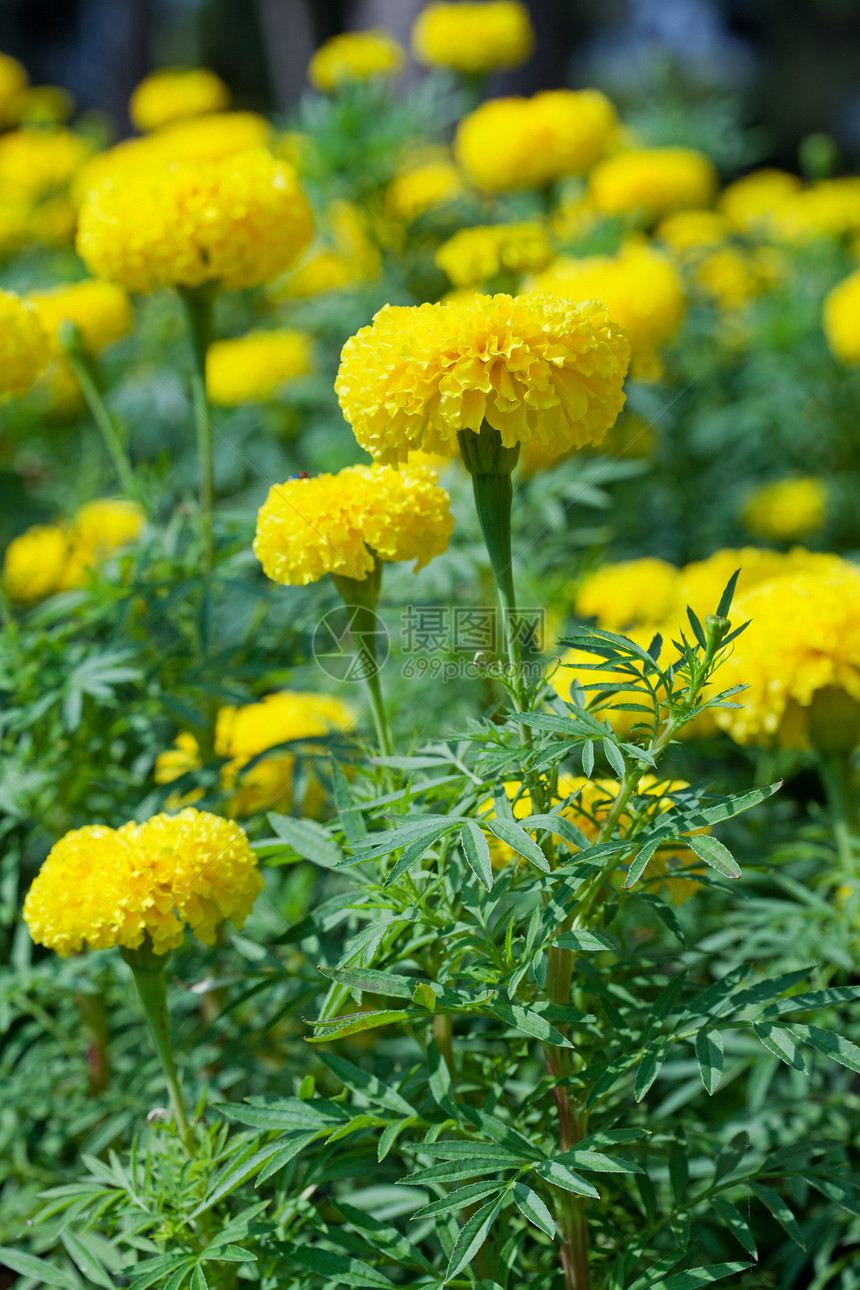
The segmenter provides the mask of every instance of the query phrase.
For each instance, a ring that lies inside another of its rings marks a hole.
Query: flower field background
[[[127,140],[0,54],[0,1034],[0,1286],[129,1289],[694,1290],[715,1281],[747,1290],[857,1290],[860,1285],[860,820],[856,755],[860,737],[860,176],[841,171],[828,138],[813,135],[795,172],[757,164],[752,133],[714,108],[685,119],[659,105],[631,116],[591,86],[487,99],[487,78],[528,58],[535,38],[526,7],[511,0],[425,5],[410,36],[424,79],[403,86],[407,51],[383,29],[336,35],[312,56],[308,91],[290,120],[234,108],[229,87],[207,68],[156,70],[133,91]]]

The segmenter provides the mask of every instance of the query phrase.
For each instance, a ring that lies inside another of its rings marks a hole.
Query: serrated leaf
[[[361,1290],[392,1290],[393,1283],[374,1268],[361,1260],[334,1253],[316,1246],[293,1246],[293,1257],[312,1272],[327,1279],[327,1284],[333,1287],[349,1286]]]
[[[685,1270],[664,1278],[659,1278],[646,1283],[642,1290],[694,1290],[730,1275],[744,1271],[750,1267],[750,1263],[740,1262],[727,1262]]]
[[[634,1098],[638,1102],[643,1099],[659,1074],[665,1059],[667,1050],[663,1039],[648,1045],[637,1069],[634,1086]]]
[[[678,841],[687,845],[700,859],[727,878],[738,879],[742,876],[741,870],[731,853],[718,839],[708,835],[701,834],[679,838]]]
[[[268,819],[278,837],[282,838],[300,857],[324,868],[334,868],[343,863],[344,854],[325,828],[314,820],[269,813]]]
[[[730,1232],[746,1251],[755,1258],[757,1254],[757,1248],[749,1224],[737,1208],[723,1197],[717,1195],[714,1199],[714,1207],[723,1219]]]
[[[620,778],[625,774],[626,767],[623,755],[613,741],[605,737],[602,741],[602,748],[607,761]]]
[[[559,1159],[577,1168],[596,1172],[607,1173],[635,1174],[642,1173],[641,1165],[590,1148],[576,1147],[564,1153]]]
[[[41,1259],[24,1252],[0,1246],[0,1264],[13,1271],[34,1279],[44,1285],[58,1287],[62,1290],[79,1290],[79,1282],[67,1272],[55,1267]]]
[[[471,1260],[484,1243],[492,1225],[501,1210],[501,1199],[487,1201],[464,1225],[456,1239],[446,1271],[444,1285],[451,1281]]]
[[[645,843],[630,863],[626,877],[622,885],[623,889],[628,890],[636,884],[643,874],[648,864],[662,843],[662,838],[657,838]]]
[[[357,969],[321,966],[317,970],[324,976],[341,984],[367,992],[406,999],[411,999],[420,978],[389,973],[368,968]]]
[[[115,1283],[98,1257],[85,1240],[69,1229],[60,1232],[60,1238],[67,1252],[80,1271],[92,1284],[102,1287],[106,1290],[115,1290]]]
[[[467,820],[462,827],[460,839],[464,854],[472,871],[487,891],[491,890],[493,882],[493,873],[489,847],[483,831],[478,824],[471,820]]]
[[[733,573],[729,580],[721,596],[716,612],[716,616],[723,618],[727,617],[731,606],[741,569],[740,568]]]
[[[385,1009],[376,1011],[328,1019],[309,1023],[323,1031],[305,1038],[307,1043],[326,1043],[350,1035],[420,1017],[426,1018],[429,1014],[422,1010],[405,1010]]]
[[[599,1193],[594,1186],[558,1159],[539,1162],[533,1170],[548,1182],[562,1189],[581,1195],[599,1199]]]
[[[458,1209],[462,1209],[492,1194],[498,1194],[501,1186],[497,1180],[472,1183],[456,1189],[445,1196],[427,1205],[423,1206],[410,1216],[414,1220],[437,1216]]]
[[[713,1095],[720,1082],[724,1061],[724,1047],[721,1033],[717,1030],[703,1030],[698,1031],[695,1042],[696,1057],[702,1082],[709,1095]]]
[[[593,740],[587,740],[582,744],[581,757],[583,773],[588,780],[593,775],[595,756]]]
[[[555,1239],[556,1229],[554,1221],[546,1205],[539,1195],[525,1184],[517,1181],[512,1190],[514,1200],[519,1210],[527,1220],[547,1235],[551,1239]]]
[[[761,1021],[753,1022],[753,1031],[766,1049],[782,1061],[802,1073],[806,1073],[807,1069],[806,1063],[798,1044],[798,1038],[787,1028]]]
[[[757,1182],[751,1182],[750,1186],[753,1192],[769,1211],[775,1219],[800,1248],[805,1249],[806,1247],[802,1234],[792,1211],[782,1197],[773,1189]]]
[[[486,827],[513,850],[545,873],[550,873],[550,866],[541,849],[530,835],[521,826],[514,822],[496,818],[485,821]]]
[[[803,1038],[812,1046],[838,1063],[855,1072],[860,1073],[860,1048],[850,1040],[833,1032],[815,1026],[797,1024],[794,1028],[794,1033]]]
[[[209,1283],[202,1268],[199,1264],[193,1271],[190,1286],[192,1290],[209,1290]]]
[[[539,1014],[523,1006],[496,1002],[491,1005],[490,1011],[506,1024],[542,1042],[561,1047],[572,1048],[572,1043],[543,1017]]]
[[[585,952],[609,950],[617,952],[618,946],[606,935],[585,929],[579,929],[563,933],[553,939],[552,944],[559,948]]]
[[[410,842],[406,846],[384,881],[383,889],[387,888],[404,875],[445,833],[449,832],[452,827],[449,823],[443,826],[437,825]]]

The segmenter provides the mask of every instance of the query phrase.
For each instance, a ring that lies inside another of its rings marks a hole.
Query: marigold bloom
[[[12,539],[5,551],[2,575],[3,589],[11,600],[24,604],[35,603],[54,593],[60,584],[69,554],[69,541],[67,533],[61,526],[48,524],[32,526],[27,531]]]
[[[640,213],[649,219],[656,219],[677,210],[707,206],[712,200],[717,190],[717,173],[712,163],[704,154],[688,148],[658,147],[631,150],[619,153],[599,163],[591,174],[589,184],[590,195],[596,207],[605,214]]]
[[[175,816],[158,815],[141,824],[130,822],[118,830],[92,825],[69,833],[54,846],[25,898],[24,916],[33,939],[65,957],[84,948],[139,948],[148,934],[155,954],[165,954],[181,944],[185,925],[205,944],[213,944],[218,924],[228,918],[241,927],[263,885],[254,854],[242,829],[234,822],[188,808]]]
[[[220,709],[216,719],[215,754],[228,760],[221,771],[221,785],[226,790],[235,790],[229,804],[230,815],[247,816],[276,804],[280,810],[291,810],[296,756],[291,751],[281,750],[269,757],[260,758],[260,754],[277,745],[346,731],[355,723],[356,715],[352,707],[335,697],[321,694],[284,691],[267,696],[257,703]],[[171,748],[158,755],[155,768],[155,779],[158,784],[167,784],[202,765],[197,740],[189,732],[181,732]],[[311,775],[303,804],[303,814],[315,814],[320,802],[321,789],[318,780]],[[200,797],[202,790],[197,790],[185,798]],[[318,755],[312,746],[306,752],[312,757]],[[245,769],[249,762],[258,758],[249,769]]]
[[[96,354],[123,337],[131,330],[133,319],[131,304],[125,291],[115,284],[94,279],[29,293],[27,299],[36,309],[43,325],[51,339],[53,351],[57,354],[63,353],[59,338],[61,323],[68,320],[78,328],[83,346],[89,353]]]
[[[74,540],[85,545],[96,554],[106,554],[138,539],[145,523],[145,513],[137,502],[121,498],[103,498],[93,500],[81,506],[75,514],[72,525]]]
[[[725,217],[736,227],[745,232],[760,232],[766,229],[769,216],[783,201],[801,190],[802,182],[796,175],[777,169],[766,168],[755,171],[727,185],[720,195],[718,205]]]
[[[453,162],[442,155],[423,162],[410,165],[397,174],[388,187],[386,195],[386,203],[391,216],[408,223],[416,219],[429,210],[445,205],[460,196],[463,191],[463,180],[460,172]]]
[[[825,298],[823,308],[823,326],[826,339],[833,355],[843,363],[851,365],[860,363],[860,268],[834,286]]]
[[[195,287],[214,280],[234,289],[266,283],[294,263],[311,239],[312,225],[311,209],[292,169],[261,150],[242,153],[217,164],[183,165],[148,173],[107,179],[89,194],[81,211],[77,249],[92,272],[136,292],[147,292],[161,285]]]
[[[356,466],[314,478],[290,480],[272,488],[259,514],[253,548],[268,578],[283,584],[304,586],[330,573],[362,581],[375,567],[375,557],[391,562],[416,560],[416,571],[447,548],[453,525],[447,493],[437,485],[435,473],[426,468],[405,468],[399,471],[386,466]]]
[[[801,748],[809,746],[818,698],[841,697],[845,706],[860,700],[860,568],[832,557],[833,565],[829,572],[794,572],[760,583],[738,597],[731,611],[734,619],[751,622],[718,674],[721,689],[740,683],[748,688],[736,698],[739,709],[720,709],[715,712],[716,724],[740,744],[777,742],[783,746]]]
[[[683,259],[691,258],[695,260],[704,248],[713,248],[722,244],[733,235],[732,225],[727,215],[714,210],[693,209],[676,211],[661,222],[654,235]]]
[[[0,126],[6,126],[15,123],[19,119],[17,109],[21,93],[25,90],[29,80],[28,75],[22,64],[12,57],[4,53],[0,53]]]
[[[527,8],[516,0],[484,0],[484,3],[429,3],[419,15],[412,29],[412,47],[417,61],[428,66],[448,67],[462,73],[475,75],[518,66],[530,56],[534,46],[534,34]]]
[[[445,272],[455,287],[465,287],[485,282],[502,272],[517,273],[533,272],[544,267],[552,257],[553,251],[546,227],[537,220],[512,224],[487,225],[461,229],[438,249],[435,257],[437,265]]]
[[[849,176],[836,179],[822,181],[787,197],[774,208],[767,223],[767,232],[775,239],[795,244],[823,238],[838,238],[853,234],[860,230],[860,177]]]
[[[271,127],[262,116],[251,112],[216,113],[215,114],[173,122],[144,137],[125,140],[114,147],[93,157],[78,174],[73,185],[73,192],[79,202],[106,179],[151,172],[175,165],[213,163],[246,151],[266,147],[271,134]]]
[[[82,585],[86,580],[87,570],[111,553],[139,537],[146,517],[137,503],[121,499],[105,499],[93,500],[79,508],[70,524],[35,525],[12,540],[5,553],[2,579],[4,588],[11,599],[27,604],[35,603],[59,591]]]
[[[135,127],[142,131],[151,131],[176,120],[224,110],[229,106],[230,94],[226,85],[216,74],[206,68],[162,68],[148,76],[135,87],[129,103],[129,114]]]
[[[826,519],[828,493],[826,483],[820,478],[805,476],[780,480],[760,487],[747,499],[742,512],[743,522],[750,531],[763,538],[776,541],[792,541],[818,531]]]
[[[63,128],[53,129],[27,128],[10,132],[0,137],[0,191],[9,196],[17,196],[35,200],[67,186],[92,152],[92,145],[73,132]]]
[[[376,278],[381,271],[381,256],[369,237],[365,217],[353,202],[338,200],[329,204],[325,213],[321,246],[312,246],[308,253],[284,280],[274,283],[269,292],[271,298],[276,300],[312,297],[326,292],[353,287]]]
[[[611,319],[625,330],[633,354],[637,356],[660,347],[675,333],[684,315],[686,302],[682,280],[672,261],[649,246],[630,243],[614,257],[594,256],[577,259],[561,257],[526,283],[528,289],[546,292],[573,301],[598,300],[607,310]]]
[[[254,331],[242,337],[214,342],[207,352],[206,375],[207,390],[212,403],[221,406],[235,406],[246,402],[271,399],[283,383],[306,374],[312,366],[313,340],[306,332],[286,330]]]
[[[0,290],[0,395],[21,395],[28,390],[48,358],[49,340],[35,307],[11,293]]]
[[[461,121],[457,130],[454,147],[456,159],[471,181],[484,192],[496,192],[544,186],[568,175],[585,173],[606,151],[616,127],[614,106],[597,90],[555,90],[538,93],[531,99],[514,97],[487,100]]]
[[[427,304],[411,308],[386,306],[344,346],[336,387],[342,409],[360,444],[381,462],[404,461],[411,449],[449,454],[459,429],[479,431],[484,420],[500,434],[505,447],[531,441],[564,449],[600,442],[624,405],[623,383],[629,360],[629,343],[602,308],[592,303],[580,306],[539,293],[515,298],[502,294],[453,303]]]
[[[308,74],[311,84],[324,92],[332,92],[342,85],[353,82],[391,76],[399,72],[405,63],[405,54],[400,44],[383,29],[376,28],[358,32],[348,32],[332,37],[316,50],[309,63]]]
[[[584,619],[595,618],[601,627],[616,631],[639,622],[659,623],[666,620],[674,608],[677,594],[678,568],[653,556],[602,566],[585,578],[577,594],[574,607],[577,616]]]
[[[723,246],[702,257],[694,268],[693,279],[722,311],[731,311],[742,307],[778,282],[781,268],[777,254],[772,248],[760,247],[749,249],[732,246]]]

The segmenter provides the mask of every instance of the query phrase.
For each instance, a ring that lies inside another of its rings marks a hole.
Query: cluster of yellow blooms
[[[749,531],[767,540],[780,541],[792,541],[805,537],[820,530],[826,519],[828,495],[826,483],[819,478],[807,476],[785,479],[760,487],[747,499],[742,512],[743,520]]]
[[[12,293],[0,290],[0,394],[17,395],[25,393],[32,385],[47,360],[49,352],[49,340],[35,306],[22,300]]]
[[[95,279],[88,279],[80,282],[31,292],[26,298],[36,309],[43,326],[48,334],[54,355],[63,353],[59,331],[64,322],[71,322],[77,328],[81,345],[88,353],[97,354],[129,333],[133,320],[132,308],[127,293],[115,284]]]
[[[455,287],[466,287],[485,283],[502,272],[514,274],[533,272],[544,267],[552,257],[553,249],[546,226],[536,220],[519,223],[478,226],[459,230],[436,251],[436,263],[446,274]]]
[[[419,15],[412,29],[412,48],[417,60],[425,65],[450,68],[464,74],[479,75],[490,71],[512,68],[524,62],[532,54],[534,35],[527,7],[516,0],[488,0],[482,3],[429,3]]]
[[[311,240],[312,226],[311,210],[292,169],[261,149],[243,152],[218,163],[191,164],[109,177],[89,193],[81,210],[77,248],[90,270],[135,292],[147,292],[164,285],[192,287],[216,281],[234,289],[266,283],[293,264]]]
[[[854,365],[860,363],[860,270],[856,270],[832,288],[825,299],[823,313],[823,324],[826,338],[833,355],[844,363]]]
[[[248,402],[270,400],[284,383],[306,374],[311,370],[313,357],[313,340],[306,332],[288,329],[254,331],[235,339],[216,341],[208,348],[206,366],[206,387],[211,402],[220,406],[235,406]]]
[[[624,150],[598,164],[590,175],[589,184],[590,197],[598,211],[608,215],[638,212],[647,220],[655,220],[677,210],[708,206],[716,194],[719,179],[715,167],[702,153],[686,148],[660,147]]]
[[[350,466],[337,474],[290,480],[272,488],[259,513],[253,548],[267,576],[280,584],[304,586],[330,573],[363,582],[375,567],[376,559],[395,562],[416,560],[416,571],[447,548],[453,525],[447,493],[437,485],[435,472],[426,467],[414,466],[396,470],[386,466]]]
[[[401,70],[405,62],[405,55],[401,46],[384,29],[372,29],[354,33],[348,32],[331,38],[314,53],[308,68],[309,79],[317,89],[330,92],[345,84],[394,75]]]
[[[283,749],[268,757],[261,757],[267,750],[282,744],[345,732],[355,724],[356,714],[350,706],[336,697],[321,694],[284,691],[266,696],[261,701],[239,707],[223,707],[217,713],[214,750],[217,757],[227,759],[221,773],[221,787],[233,793],[228,808],[230,816],[248,816],[276,805],[279,810],[290,810],[293,803],[293,783],[296,758],[295,753]],[[155,777],[157,784],[168,784],[202,765],[198,742],[189,732],[181,732],[173,748],[160,754],[156,762]],[[314,815],[321,804],[319,782],[311,774],[302,807],[304,815]],[[305,748],[305,756],[315,757],[322,750],[318,745]],[[201,796],[200,791],[183,797],[182,805]]]
[[[369,236],[365,217],[354,203],[344,200],[337,200],[329,204],[323,216],[320,245],[315,243],[287,277],[272,284],[268,293],[272,300],[300,299],[353,286],[376,279],[381,271],[381,256]]]
[[[256,859],[243,830],[235,822],[189,808],[176,815],[157,815],[141,824],[130,822],[117,829],[93,825],[66,834],[52,849],[25,898],[24,917],[34,941],[56,951],[62,958],[86,948],[140,948],[149,936],[154,953],[163,955],[181,945],[186,925],[205,945],[214,943],[217,926],[228,918],[241,928],[263,886]]]
[[[499,433],[506,448],[532,441],[560,451],[601,441],[624,404],[623,384],[629,361],[629,343],[599,304],[579,305],[541,293],[514,298],[501,294],[413,308],[386,306],[344,346],[336,386],[342,409],[360,444],[382,463],[405,461],[411,449],[450,454],[459,429],[479,431],[484,421]]]
[[[145,520],[143,511],[136,503],[122,499],[105,498],[92,501],[80,507],[69,524],[35,525],[13,539],[4,553],[2,580],[4,591],[12,600],[26,604],[34,603],[58,592],[84,585],[89,570],[113,552],[135,541],[141,533]]]
[[[230,94],[228,88],[215,73],[203,68],[163,68],[148,76],[135,88],[129,103],[129,112],[132,122],[139,131],[152,131],[176,120],[224,110],[230,105]]]

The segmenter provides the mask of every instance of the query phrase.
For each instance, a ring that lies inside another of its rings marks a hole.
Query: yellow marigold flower
[[[354,286],[375,279],[381,271],[381,256],[369,237],[365,217],[353,202],[338,200],[329,204],[324,217],[323,246],[311,249],[287,278],[272,285],[269,294],[275,300],[305,298]]]
[[[776,239],[791,243],[803,243],[821,238],[837,238],[853,234],[860,230],[860,177],[852,176],[837,179],[825,180],[787,197],[773,209],[767,223],[767,232]]]
[[[720,195],[718,203],[720,210],[735,227],[745,232],[761,232],[766,228],[769,217],[779,204],[801,190],[802,182],[796,175],[777,169],[767,168],[755,171],[727,185]]]
[[[31,218],[31,234],[34,242],[51,246],[63,246],[71,244],[74,239],[77,221],[77,209],[68,196],[59,195],[42,200],[33,210]]]
[[[615,631],[640,622],[656,623],[665,621],[674,607],[677,591],[678,569],[674,566],[654,556],[603,566],[584,579],[576,598],[574,608],[580,618],[595,618],[600,626]]]
[[[313,478],[291,480],[272,488],[259,514],[253,548],[267,576],[277,583],[304,586],[330,573],[363,581],[374,568],[375,556],[386,561],[416,561],[416,571],[447,548],[453,524],[447,493],[437,485],[435,473],[426,468],[405,468],[399,471],[386,466],[356,466]]]
[[[568,175],[584,173],[606,152],[616,127],[616,113],[608,99],[597,90],[554,90],[539,93],[529,99],[514,97],[487,100],[461,121],[457,130],[454,147],[456,159],[472,183],[487,193],[542,187]]]
[[[4,555],[2,578],[3,588],[10,599],[25,604],[35,603],[54,593],[59,587],[69,554],[69,542],[67,532],[59,525],[36,525],[16,537],[9,543]]]
[[[673,336],[684,315],[686,302],[681,277],[671,260],[649,246],[630,243],[615,256],[595,256],[578,259],[560,257],[545,270],[528,281],[527,289],[542,291],[573,301],[599,300],[613,321],[625,330],[634,356],[659,348]]]
[[[661,222],[654,235],[681,258],[696,258],[703,248],[712,248],[720,245],[732,236],[732,225],[727,215],[716,210],[678,210]]]
[[[694,271],[694,280],[722,311],[728,311],[740,308],[761,293],[770,282],[762,274],[755,254],[734,246],[724,246],[701,258]]]
[[[140,293],[165,285],[192,287],[216,280],[233,289],[266,283],[290,266],[309,243],[313,227],[310,207],[293,171],[263,150],[245,152],[220,163],[177,166],[150,173],[108,179],[89,194],[81,211],[77,249],[93,273]]]
[[[834,356],[842,362],[851,365],[860,363],[860,270],[856,270],[832,288],[825,298],[823,308],[823,327],[827,342]]]
[[[343,84],[390,76],[399,72],[405,64],[405,54],[399,43],[383,29],[375,28],[364,31],[343,33],[328,39],[312,56],[308,69],[309,80],[317,89],[331,93]]]
[[[412,308],[385,306],[367,326],[345,343],[336,385],[342,409],[360,444],[381,462],[404,461],[411,448],[449,454],[459,429],[479,431],[484,420],[499,433],[506,448],[531,440],[561,450],[600,442],[624,405],[623,383],[629,360],[629,343],[601,306],[591,303],[580,305],[539,294],[516,297],[501,294],[455,303],[427,304]]]
[[[92,825],[67,834],[52,849],[24,900],[24,917],[33,939],[65,957],[84,948],[139,948],[148,934],[156,954],[165,954],[181,944],[185,925],[205,944],[213,944],[217,926],[228,917],[241,928],[263,885],[255,856],[242,829],[235,822],[189,808],[174,816],[158,815],[141,824],[130,822],[118,830]]]
[[[721,549],[706,559],[688,564],[679,571],[678,584],[678,600],[673,617],[680,624],[686,617],[686,605],[690,605],[701,618],[715,611],[722,593],[733,573],[740,569],[736,590],[738,594],[772,579],[797,573],[826,576],[841,567],[842,562],[839,557],[824,553],[812,553],[798,546],[785,553],[761,548],[748,547],[739,549]],[[732,617],[738,618],[733,606]]]
[[[229,106],[230,93],[223,81],[212,71],[202,68],[162,68],[148,76],[135,87],[129,103],[129,112],[133,125],[140,131],[151,131],[176,120],[224,110]]]
[[[130,302],[125,291],[115,284],[95,279],[30,293],[27,299],[36,309],[44,327],[50,337],[55,353],[62,353],[59,338],[59,330],[62,323],[67,320],[75,324],[79,331],[83,347],[91,353],[96,354],[128,334],[132,327],[133,315]]]
[[[283,383],[306,374],[312,368],[313,340],[306,332],[285,330],[253,331],[240,338],[217,341],[210,346],[207,356],[206,375],[207,391],[212,402],[220,406],[235,406],[246,402],[271,399]]]
[[[17,253],[34,239],[32,225],[34,209],[30,201],[22,198],[5,198],[0,201],[0,256],[7,257]]]
[[[793,572],[756,585],[737,598],[731,616],[739,622],[750,620],[750,626],[736,640],[732,654],[718,673],[721,689],[740,683],[748,688],[737,696],[738,710],[716,710],[715,722],[737,742],[757,744],[775,741],[785,746],[802,748],[834,733],[815,729],[819,699],[824,705],[829,725],[838,723],[840,707],[850,711],[860,698],[860,569],[846,561],[835,561],[829,572]]]
[[[656,219],[677,210],[707,206],[712,201],[717,189],[717,173],[711,161],[703,154],[692,149],[675,147],[633,149],[619,153],[601,162],[591,174],[589,191],[596,207],[605,214],[640,213],[648,219]]]
[[[531,55],[534,45],[534,33],[526,6],[516,0],[484,0],[484,3],[429,3],[419,15],[412,29],[412,46],[416,59],[424,65],[451,68],[462,73],[475,75],[518,66]]]
[[[455,287],[469,286],[485,282],[502,272],[515,273],[533,272],[544,267],[552,257],[553,249],[545,226],[537,220],[513,224],[487,225],[461,229],[438,249],[435,257],[437,265],[446,273]]]
[[[246,151],[265,147],[271,135],[271,127],[262,116],[251,112],[217,113],[217,114],[173,122],[144,137],[125,140],[114,147],[93,157],[78,174],[73,185],[73,194],[80,204],[90,191],[107,179],[151,172],[175,165],[213,163]]]
[[[21,94],[26,89],[29,80],[27,72],[20,62],[7,54],[0,53],[0,126],[5,126],[18,122],[18,108]]]
[[[462,176],[456,165],[444,156],[439,156],[417,164],[413,164],[402,170],[390,183],[386,195],[386,204],[391,215],[407,224],[428,211],[445,205],[461,195],[464,187]]]
[[[49,340],[35,307],[11,293],[0,290],[0,395],[21,395],[28,390],[48,358]]]
[[[791,541],[818,531],[824,523],[826,517],[828,493],[826,483],[820,478],[807,476],[784,479],[761,487],[752,494],[744,505],[742,513],[743,522],[750,531],[763,538],[778,541]]]
[[[138,539],[145,523],[145,515],[141,506],[134,501],[118,498],[102,498],[85,503],[76,511],[72,524],[72,532],[75,540],[84,544],[96,553],[107,554]]]
[[[0,137],[0,189],[6,194],[35,200],[67,186],[92,152],[92,145],[73,132],[63,128],[54,129],[28,128],[10,132]]]

